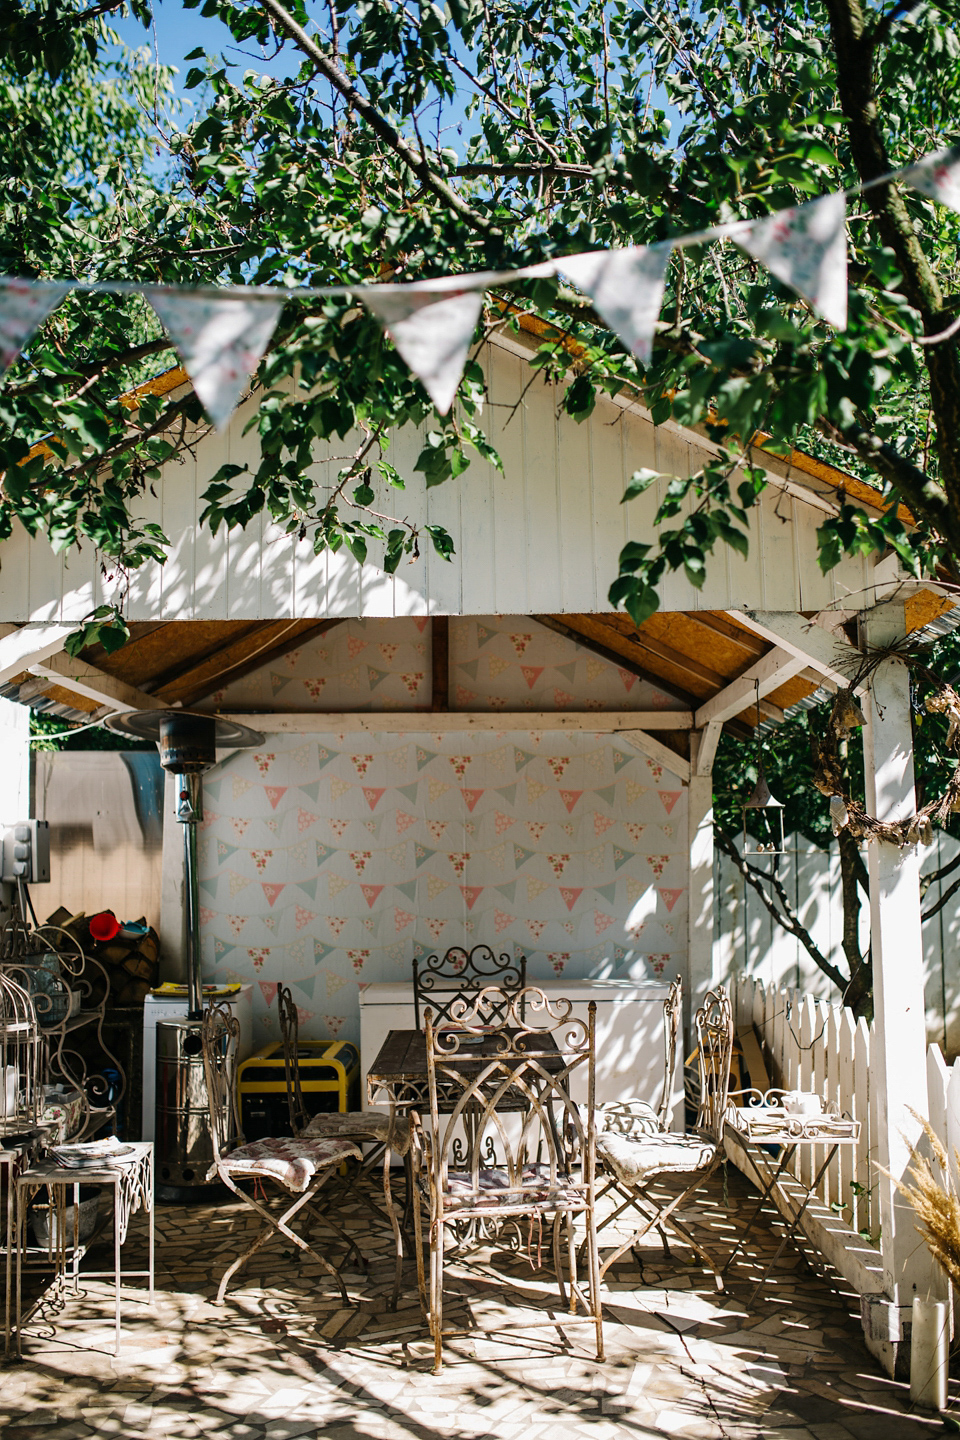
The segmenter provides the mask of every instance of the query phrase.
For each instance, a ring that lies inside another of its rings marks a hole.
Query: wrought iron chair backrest
[[[537,986],[514,992],[490,986],[452,1003],[450,1017],[435,1017],[430,1007],[424,1012],[432,1136],[431,1182],[446,1193],[451,1169],[457,1172],[458,1204],[468,1205],[471,1194],[482,1204],[480,1171],[494,1163],[501,1171],[504,1190],[520,1189],[525,1168],[535,1163],[541,1186],[570,1185],[572,1164],[583,1164],[576,1185],[592,1195],[595,1173],[595,1002],[590,1002],[587,1020],[574,1019],[569,999],[550,1000]],[[577,1105],[571,1097],[571,1082],[585,1077],[586,1105]],[[462,1154],[464,1130],[469,1138]]]
[[[435,1025],[450,1016],[452,1004],[461,997],[473,998],[484,988],[495,988],[507,995],[523,991],[526,985],[526,955],[514,958],[503,952],[498,957],[489,946],[481,944],[469,950],[461,946],[452,946],[443,955],[431,954],[421,961],[413,958],[413,982],[416,1029],[422,1029],[423,1006],[429,1005],[433,1011]]]
[[[39,1123],[42,1106],[42,1085],[43,1045],[32,996],[9,971],[0,970],[0,1136],[34,1128]]]
[[[697,1052],[700,1088],[699,1105],[695,1128],[719,1140],[728,1103],[731,1063],[734,1039],[734,1029],[731,1000],[724,989],[707,992],[702,1008],[697,1011],[695,1022],[698,1044]]]
[[[682,1013],[682,979],[678,975],[671,985],[663,1007],[664,1017],[664,1080],[657,1112],[661,1127],[668,1129],[674,1094],[674,1083],[679,1032]]]
[[[286,1091],[291,1130],[294,1137],[299,1136],[309,1122],[311,1117],[305,1105],[301,1086],[298,1059],[298,1044],[299,1018],[297,1009],[290,989],[281,984],[278,988],[277,999],[284,1060]]]
[[[202,1052],[214,1161],[218,1162],[245,1139],[240,1124],[236,1098],[236,1075],[240,1033],[240,1024],[230,1007],[213,1005],[204,1011],[201,1033]]]

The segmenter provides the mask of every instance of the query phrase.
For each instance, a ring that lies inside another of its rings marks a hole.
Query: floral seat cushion
[[[317,1175],[347,1159],[362,1158],[356,1145],[344,1139],[315,1139],[276,1137],[245,1143],[221,1158],[220,1167],[233,1177],[257,1177],[273,1179],[294,1193],[302,1193],[307,1190]],[[207,1177],[216,1177],[215,1165]]]
[[[597,1139],[597,1155],[621,1182],[629,1186],[645,1183],[661,1173],[675,1172],[692,1174],[709,1166],[716,1155],[717,1146],[713,1141],[696,1135],[671,1132],[661,1132],[633,1140],[616,1133],[604,1133]]]
[[[409,1126],[404,1117],[397,1117],[392,1124],[388,1111],[369,1108],[356,1112],[320,1114],[313,1117],[302,1133],[302,1138],[345,1138],[358,1143],[383,1143],[398,1155],[405,1156],[410,1144]]]
[[[537,1203],[546,1205],[580,1201],[583,1193],[575,1183],[565,1183],[566,1178],[559,1172],[555,1182],[551,1182],[549,1165],[537,1163],[523,1167],[520,1186],[511,1185],[509,1173],[505,1167],[480,1168],[475,1191],[472,1172],[449,1170],[447,1178],[447,1190],[443,1197],[444,1207],[450,1209],[460,1208],[465,1202],[471,1205],[492,1208]]]

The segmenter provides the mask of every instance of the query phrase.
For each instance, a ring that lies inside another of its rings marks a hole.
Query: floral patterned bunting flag
[[[947,150],[931,155],[918,164],[906,170],[902,177],[904,183],[960,213],[960,145]]]
[[[739,246],[764,265],[774,276],[799,293],[822,318],[839,330],[845,329],[847,321],[847,291],[846,206],[844,193],[837,192],[798,207],[793,207],[733,230],[732,237]]]
[[[210,294],[161,288],[147,288],[144,292],[180,354],[197,396],[208,416],[219,431],[225,427],[269,344],[283,307],[285,296],[215,297]]]
[[[471,287],[452,290],[421,289],[414,285],[387,285],[368,287],[360,292],[365,305],[384,326],[405,363],[421,382],[440,414],[448,413],[455,397],[482,310],[485,276],[463,277],[462,285]]]
[[[68,282],[21,280],[10,277],[0,277],[0,374],[4,373],[17,359],[33,334],[47,316],[62,300],[72,287]]]
[[[662,304],[666,272],[672,248],[669,242],[648,247],[640,246],[611,251],[597,251],[565,257],[557,262],[557,268],[592,300],[598,313],[644,366],[650,362],[656,325]]]

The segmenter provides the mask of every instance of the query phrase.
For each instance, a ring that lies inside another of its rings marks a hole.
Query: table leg
[[[779,1259],[789,1241],[795,1236],[803,1214],[814,1196],[820,1181],[840,1146],[833,1145],[808,1188],[803,1202],[787,1229],[775,1254],[749,1297],[748,1304],[752,1304],[757,1294]]]
[[[721,1269],[719,1275],[724,1276],[727,1270],[744,1245],[750,1232],[756,1223],[764,1207],[790,1163],[797,1149],[797,1144],[782,1147],[780,1160],[776,1171],[763,1191],[755,1209],[741,1235],[733,1251]]]

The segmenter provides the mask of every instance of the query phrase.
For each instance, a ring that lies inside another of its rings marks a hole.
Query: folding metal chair
[[[306,1209],[344,1160],[362,1158],[357,1145],[345,1139],[269,1138],[245,1144],[237,1113],[235,1079],[240,1023],[227,1007],[212,1007],[203,1014],[201,1039],[213,1154],[208,1180],[218,1179],[262,1218],[263,1226],[250,1248],[228,1266],[220,1282],[216,1302],[222,1305],[231,1277],[270,1240],[279,1236],[313,1257],[336,1282],[345,1304],[352,1304],[339,1270],[290,1225],[293,1218]],[[244,1190],[238,1182],[255,1180],[255,1192],[271,1181],[287,1194],[276,1209]],[[364,1268],[366,1263],[354,1243],[328,1214],[319,1214],[314,1207],[310,1212],[343,1241]]]
[[[450,947],[443,955],[431,954],[422,961],[413,958],[413,984],[416,1028],[421,1030],[424,1005],[429,1005],[434,1015],[434,1023],[438,1024],[449,1017],[451,1005],[461,997],[474,998],[482,989],[495,987],[508,996],[523,991],[526,984],[526,955],[513,958],[507,953],[496,954],[488,945],[480,944],[468,950],[461,946]]]
[[[395,1274],[391,1308],[396,1308],[402,1278],[403,1244],[401,1229],[393,1200],[390,1179],[391,1153],[405,1159],[410,1147],[409,1123],[405,1115],[392,1120],[388,1109],[370,1108],[355,1112],[310,1114],[304,1100],[298,1063],[299,1017],[290,989],[280,984],[277,995],[290,1122],[293,1136],[304,1139],[340,1139],[371,1147],[360,1159],[360,1166],[339,1183],[338,1194],[350,1191],[380,1220],[388,1218],[393,1233],[395,1252]],[[358,1183],[370,1175],[382,1163],[383,1210],[371,1202]]]
[[[672,1230],[690,1245],[715,1276],[718,1289],[723,1290],[721,1268],[677,1213],[712,1175],[723,1159],[722,1128],[728,1101],[733,1035],[732,1006],[725,990],[710,991],[695,1018],[700,1095],[698,1112],[692,1132],[678,1132],[665,1129],[669,1100],[667,1087],[672,1079],[671,1044],[674,1059],[679,1018],[679,981],[666,1006],[675,1005],[676,1028],[670,1041],[671,1015],[666,1017],[666,1048],[670,1068],[658,1111],[640,1101],[604,1107],[598,1119],[597,1158],[609,1180],[600,1194],[616,1191],[623,1201],[603,1222],[603,1229],[631,1208],[638,1212],[644,1223],[601,1264],[601,1277],[628,1251],[635,1248],[652,1227],[658,1228],[669,1256],[666,1230]],[[653,1194],[653,1186],[668,1178],[678,1181],[680,1188],[666,1198]]]
[[[587,1021],[574,1019],[570,1000],[550,1000],[535,986],[513,993],[491,986],[454,1004],[448,1017],[436,1022],[430,1009],[424,1011],[430,1106],[430,1132],[414,1116],[414,1155],[421,1160],[416,1187],[418,1280],[435,1348],[435,1374],[442,1366],[445,1237],[460,1224],[477,1222],[487,1241],[516,1236],[525,1220],[529,1228],[528,1250],[533,1254],[533,1235],[546,1222],[552,1226],[552,1261],[561,1299],[574,1317],[579,1303],[596,1328],[597,1359],[603,1359],[602,1311],[595,1225],[595,1142],[594,1123],[595,1051],[595,1003],[591,1001]],[[585,1225],[589,1294],[579,1284],[573,1226],[578,1217]],[[471,1145],[464,1162],[454,1146],[460,1121],[470,1114]],[[570,1081],[584,1075],[588,1094],[586,1118],[570,1096]],[[426,1295],[423,1227],[426,1218],[429,1234],[430,1276]],[[569,1299],[561,1265],[561,1232],[566,1237]],[[544,1323],[558,1324],[555,1312]],[[492,1160],[488,1140],[496,1149]]]

